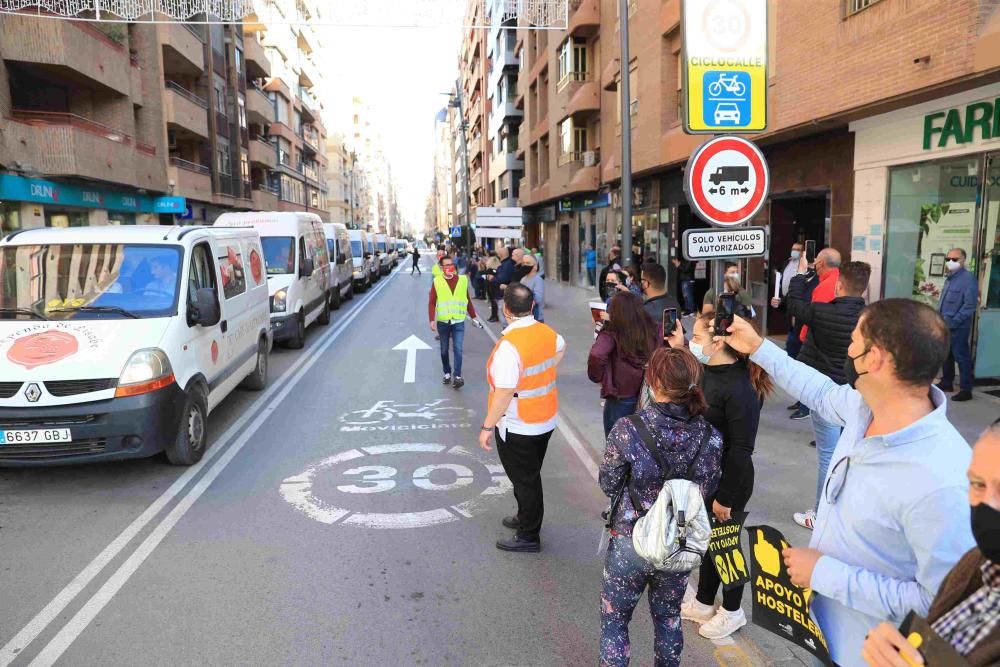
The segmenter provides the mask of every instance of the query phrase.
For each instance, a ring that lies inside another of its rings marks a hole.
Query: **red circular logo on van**
[[[17,339],[7,353],[8,360],[30,370],[36,367],[57,362],[78,352],[79,344],[75,336],[61,331],[47,331],[33,334]]]
[[[260,284],[263,279],[263,264],[260,256],[256,249],[252,249],[250,255],[250,268],[252,276],[256,284]]]
[[[211,356],[213,364],[217,362],[219,354],[219,349],[217,341],[213,341],[211,347]]]

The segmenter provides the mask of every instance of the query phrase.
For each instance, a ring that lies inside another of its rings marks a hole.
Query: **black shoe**
[[[803,420],[809,418],[810,414],[809,410],[804,410],[800,408],[800,409],[791,415],[790,414],[790,419],[795,420]]]
[[[945,392],[950,392],[954,391],[954,387],[950,384],[946,384],[942,382],[938,382],[935,386],[941,390]]]
[[[815,440],[813,440],[809,442],[809,446],[815,448],[817,445]]]
[[[800,402],[796,402],[796,403],[787,407],[787,410],[792,410],[796,411],[800,410],[801,406]]]
[[[971,391],[962,390],[952,396],[952,400],[958,402],[962,402],[972,400],[972,395]]]
[[[452,384],[453,388],[457,390],[464,386],[465,382],[461,376],[455,376]]]
[[[540,552],[540,540],[530,541],[515,534],[511,538],[499,540],[495,543],[498,550],[521,553],[536,553]]]
[[[487,319],[487,321],[493,323],[497,323],[499,322],[499,318],[495,317],[491,317]]]
[[[513,530],[517,530],[519,527],[519,519],[515,516],[509,516],[502,519],[502,525],[506,528]]]

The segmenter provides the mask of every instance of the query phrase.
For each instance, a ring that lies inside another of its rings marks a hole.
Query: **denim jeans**
[[[696,312],[697,310],[695,303],[694,289],[695,283],[693,280],[682,280],[680,283],[682,296],[684,304],[684,310],[687,312]]]
[[[816,442],[816,446],[818,461],[818,472],[816,502],[815,508],[818,508],[823,491],[829,466],[836,446],[842,431],[842,427],[829,423],[814,411],[811,415]]]
[[[955,374],[955,365],[957,361],[959,371],[960,389],[964,391],[971,391],[973,386],[971,353],[970,348],[971,325],[963,325],[951,331],[951,346],[948,357],[944,363],[942,371],[942,383],[946,385],[953,385]]]
[[[638,401],[638,397],[627,399],[620,399],[612,397],[606,398],[603,413],[603,420],[605,436],[606,438],[616,422],[620,419],[635,413]]]
[[[453,341],[454,361],[454,376],[462,376],[463,345],[465,328],[465,322],[451,323],[438,321],[437,328],[440,339],[440,348],[444,374],[452,374],[452,367],[449,358],[449,342]]]

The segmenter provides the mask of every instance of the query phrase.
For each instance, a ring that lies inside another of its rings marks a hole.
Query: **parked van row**
[[[305,213],[226,213],[211,227],[133,226],[29,229],[14,232],[0,241],[0,466],[31,466],[146,457],[163,452],[171,463],[188,466],[200,460],[208,446],[208,415],[238,386],[257,391],[267,386],[269,353],[275,341],[301,349],[309,326],[331,322],[331,311],[382,275],[383,260],[376,247],[377,239]]]

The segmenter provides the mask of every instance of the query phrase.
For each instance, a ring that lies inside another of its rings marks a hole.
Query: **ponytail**
[[[658,348],[653,354],[647,367],[646,376],[647,383],[656,393],[666,397],[673,403],[684,405],[692,416],[700,415],[707,411],[708,405],[700,385],[703,374],[702,366],[687,349]]]

